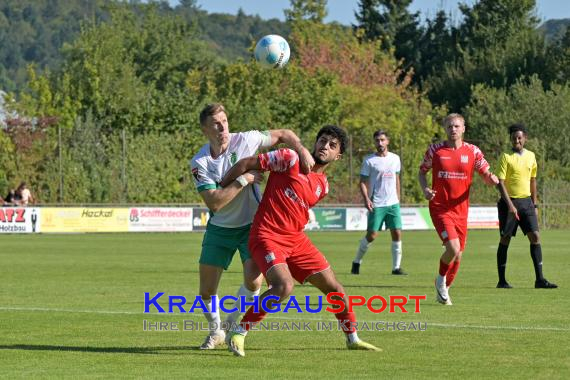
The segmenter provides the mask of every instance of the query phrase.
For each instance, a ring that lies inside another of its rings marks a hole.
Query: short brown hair
[[[227,113],[224,106],[220,103],[211,103],[207,105],[206,105],[200,113],[199,117],[200,125],[205,125],[206,121],[207,118],[222,112],[226,113],[227,117]]]
[[[442,124],[444,128],[448,125],[451,120],[456,119],[460,119],[465,125],[465,120],[463,116],[461,114],[457,113],[451,113],[444,118]]]

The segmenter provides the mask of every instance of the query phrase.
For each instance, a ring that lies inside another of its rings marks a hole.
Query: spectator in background
[[[3,202],[3,206],[11,206],[15,205],[16,199],[16,191],[15,189],[11,189],[4,199]]]
[[[30,204],[34,204],[35,202],[30,190],[28,188],[26,183],[25,182],[21,182],[16,191],[16,204],[22,206],[27,206]]]

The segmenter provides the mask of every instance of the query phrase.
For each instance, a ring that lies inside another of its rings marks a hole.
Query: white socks
[[[371,243],[367,241],[366,237],[363,237],[360,241],[358,249],[355,258],[352,262],[358,263],[360,264],[369,247]]]
[[[238,300],[236,302],[234,306],[238,309],[227,316],[227,322],[230,324],[235,323],[242,314],[240,310],[241,306],[241,296],[245,296],[247,301],[249,302],[253,301],[254,297],[260,295],[260,289],[255,291],[251,291],[242,284],[238,291],[237,296]]]
[[[214,335],[221,330],[221,321],[219,311],[219,304],[216,305],[216,311],[212,313],[212,299],[214,299],[215,297],[216,303],[220,302],[217,296],[218,295],[214,295],[211,300],[205,301],[206,306],[209,311],[203,313],[206,319],[209,323],[210,335]]]
[[[358,336],[356,331],[348,334],[347,335],[347,340],[350,344],[358,342],[360,340]]]
[[[400,241],[392,241],[392,245],[391,250],[392,252],[393,270],[400,268],[402,256],[402,242]]]

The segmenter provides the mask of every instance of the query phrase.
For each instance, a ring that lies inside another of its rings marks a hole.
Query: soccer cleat
[[[392,270],[392,275],[407,275],[407,273],[400,268],[399,268]]]
[[[244,357],[245,355],[244,347],[245,335],[238,333],[234,331],[230,331],[226,337],[226,342],[228,346],[228,350],[236,356]]]
[[[547,289],[551,289],[558,288],[558,287],[556,284],[552,283],[545,279],[541,279],[543,280],[539,280],[535,281],[535,288]]]
[[[446,286],[445,277],[443,277],[443,280],[439,280],[441,276],[438,276],[435,281],[436,297],[436,301],[442,304],[447,305],[452,305],[451,300],[448,293],[448,289]]]
[[[347,340],[347,348],[350,350],[364,350],[380,352],[384,350],[375,346],[369,343],[365,342],[361,340],[359,340],[350,344]]]
[[[505,281],[503,282],[499,281],[497,284],[496,288],[500,288],[509,289],[513,287],[509,284],[509,283]]]
[[[211,350],[223,345],[224,344],[224,340],[226,336],[225,332],[223,330],[219,330],[207,336],[204,342],[199,348],[202,350]]]
[[[360,264],[361,263],[352,262],[351,274],[355,274],[357,275],[359,274]]]

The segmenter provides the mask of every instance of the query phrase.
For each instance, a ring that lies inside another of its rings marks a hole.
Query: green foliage
[[[291,8],[285,10],[285,14],[287,21],[291,22],[308,21],[319,23],[322,23],[327,14],[326,5],[328,0],[290,0]]]

